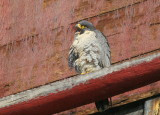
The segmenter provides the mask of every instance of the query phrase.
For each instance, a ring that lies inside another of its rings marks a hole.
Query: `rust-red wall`
[[[69,70],[67,63],[68,51],[73,40],[74,32],[73,26],[78,20],[87,19],[95,25],[97,29],[101,30],[107,37],[111,48],[112,58],[112,63],[113,63],[146,53],[160,48],[160,4],[159,0],[85,0],[16,0],[1,0],[0,3],[0,70],[0,97],[6,96],[15,93],[51,82],[68,77],[76,73],[73,71]]]

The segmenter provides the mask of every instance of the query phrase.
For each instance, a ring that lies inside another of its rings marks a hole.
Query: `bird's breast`
[[[85,31],[84,33],[77,36],[73,44],[75,46],[76,46],[77,49],[81,51],[82,50],[86,47],[89,46],[95,42],[97,42],[96,35],[93,31]]]
[[[85,32],[84,34],[77,36],[76,40],[74,42],[74,47],[75,47],[78,54],[79,54],[79,58],[81,61],[84,60],[88,60],[90,63],[92,60],[96,60],[92,58],[97,58],[97,59],[101,57],[97,57],[100,55],[101,51],[102,51],[101,46],[97,38],[96,39],[96,34],[92,31],[89,32]]]

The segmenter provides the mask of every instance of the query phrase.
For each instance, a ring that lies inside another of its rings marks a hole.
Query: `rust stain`
[[[51,4],[53,2],[58,0],[44,0],[43,3],[43,8],[45,8]]]

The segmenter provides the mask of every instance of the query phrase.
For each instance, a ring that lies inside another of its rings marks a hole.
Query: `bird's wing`
[[[74,68],[75,66],[75,61],[79,58],[78,53],[76,50],[75,46],[73,45],[76,45],[77,41],[77,39],[76,39],[79,34],[79,32],[76,32],[74,36],[74,40],[73,43],[70,48],[69,52],[68,61],[68,65],[70,68]]]
[[[108,67],[112,64],[111,63],[110,48],[106,38],[99,30],[95,30],[96,36],[96,37],[99,41],[103,51],[102,50],[103,54],[101,56],[100,65],[104,67]]]
[[[72,45],[70,48],[68,60],[68,63],[69,67],[73,68],[75,66],[74,63],[76,60],[77,58],[78,60],[78,55],[76,51],[74,50],[76,50],[74,46]]]

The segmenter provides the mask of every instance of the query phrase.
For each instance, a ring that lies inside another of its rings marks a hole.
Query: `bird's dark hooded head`
[[[94,31],[95,29],[94,25],[91,23],[85,20],[80,21],[78,24],[75,25],[77,32],[78,30],[81,34],[84,33],[85,29],[86,30]]]

